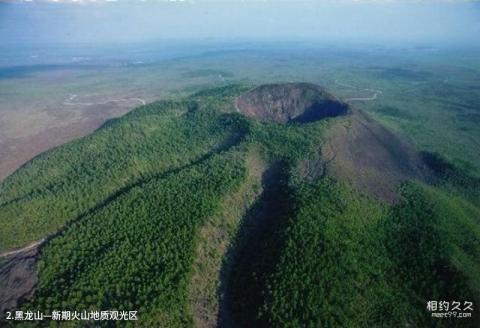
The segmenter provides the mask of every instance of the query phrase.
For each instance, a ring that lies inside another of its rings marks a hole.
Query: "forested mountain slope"
[[[32,160],[0,185],[0,251],[9,251],[49,236],[38,255],[38,284],[32,299],[19,301],[18,308],[44,310],[139,310],[140,326],[164,327],[213,326],[265,327],[474,326],[479,317],[438,321],[425,309],[428,300],[480,301],[480,210],[476,201],[477,189],[458,169],[416,152],[412,146],[359,110],[353,109],[316,85],[287,83],[257,87],[231,86],[201,92],[184,99],[158,102],[141,107],[119,119],[114,119],[90,136],[49,151]]]

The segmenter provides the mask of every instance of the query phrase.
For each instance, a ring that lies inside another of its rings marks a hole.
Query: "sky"
[[[300,40],[372,43],[454,43],[480,44],[480,2],[476,1],[393,0],[289,1],[219,0],[215,1],[201,0],[168,1],[154,0],[35,0],[13,1],[0,0],[0,44],[13,43],[107,43],[139,42],[162,39],[173,40],[209,39],[218,40],[280,40],[291,41]]]

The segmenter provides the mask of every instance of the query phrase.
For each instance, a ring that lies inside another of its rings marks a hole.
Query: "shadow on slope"
[[[226,295],[224,301],[220,305],[219,327],[249,327],[255,320],[257,312],[263,301],[262,297],[258,294],[277,261],[282,240],[277,237],[283,230],[291,211],[290,191],[287,182],[287,175],[286,168],[283,163],[277,162],[266,171],[263,177],[263,191],[257,201],[247,213],[231,246],[226,256],[222,270],[222,284],[221,288]]]

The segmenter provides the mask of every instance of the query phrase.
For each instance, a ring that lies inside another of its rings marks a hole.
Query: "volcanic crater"
[[[277,84],[268,84],[257,87],[239,96],[235,102],[236,109],[240,112],[248,116],[264,121],[269,121],[279,123],[307,123],[323,119],[329,117],[333,117],[347,114],[349,110],[349,106],[327,92],[321,87],[317,85],[308,83],[279,83]]]
[[[339,179],[343,180],[375,197],[391,202],[395,202],[399,199],[396,190],[403,181],[412,179],[425,180],[426,170],[414,147],[405,139],[385,127],[361,110],[353,108],[329,93],[319,86],[311,83],[279,83],[262,85],[244,93],[235,99],[235,106],[238,111],[250,117],[266,122],[273,122],[283,124],[312,122],[327,118],[338,117],[345,117],[345,120],[333,121],[325,131],[325,139],[319,142],[319,149],[320,157],[316,160],[308,160],[302,164],[304,171],[309,171],[312,176],[322,176],[327,172]]]

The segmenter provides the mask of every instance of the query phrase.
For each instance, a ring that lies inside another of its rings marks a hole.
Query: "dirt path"
[[[0,253],[0,258],[9,256],[16,255],[20,253],[26,252],[41,245],[46,239],[47,238],[44,238],[31,244],[23,248],[16,250]]]
[[[117,99],[113,99],[101,102],[75,102],[73,101],[77,98],[77,94],[72,94],[68,99],[62,103],[67,106],[89,106],[106,104],[112,102],[123,102],[131,100],[134,100],[139,102],[143,105],[147,105],[145,100],[141,98],[133,97]]]
[[[238,107],[238,101],[237,103],[238,97],[236,97],[234,101],[234,106],[237,112],[240,113],[241,113],[240,109]]]
[[[344,99],[345,102],[354,101],[371,101],[377,99],[377,97],[378,93],[374,93],[371,97],[358,97],[348,98]]]
[[[372,96],[368,97],[357,97],[345,98],[344,100],[345,102],[354,101],[372,101],[377,99],[378,95],[382,95],[384,93],[380,90],[373,89],[367,88],[361,88],[354,86],[346,84],[341,83],[334,79],[334,83],[340,86],[347,88],[364,91],[373,92]]]

